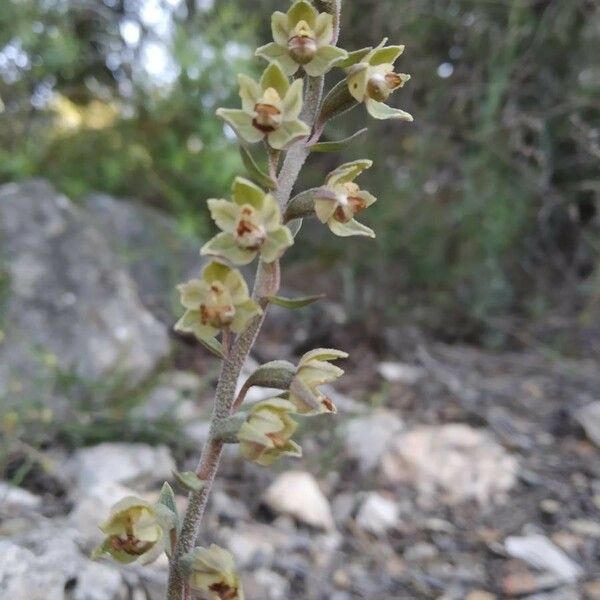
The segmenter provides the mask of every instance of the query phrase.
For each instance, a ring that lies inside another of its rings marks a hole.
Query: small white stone
[[[360,528],[377,536],[382,536],[391,530],[397,527],[399,523],[399,508],[397,503],[376,492],[372,492],[367,497],[361,506],[357,515],[357,524]]]
[[[426,372],[423,367],[416,365],[398,362],[382,362],[377,367],[379,374],[386,380],[390,382],[400,382],[409,385],[414,385],[423,378]]]
[[[266,491],[264,497],[265,503],[276,513],[292,516],[299,521],[319,529],[330,530],[334,529],[334,522],[329,502],[320,489],[315,479],[310,473],[298,471],[291,471],[282,474],[272,483]]]

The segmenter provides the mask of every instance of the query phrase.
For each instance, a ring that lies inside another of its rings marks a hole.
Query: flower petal
[[[277,201],[274,196],[270,194],[266,194],[263,200],[263,204],[260,213],[265,229],[269,232],[278,229],[281,224],[281,212]]]
[[[263,205],[265,193],[261,188],[249,180],[242,177],[236,177],[232,187],[232,197],[234,202],[238,205],[249,204],[260,210]]]
[[[303,103],[303,79],[296,79],[288,90],[284,98],[283,104],[284,120],[288,121],[297,119],[302,109]]]
[[[242,333],[247,327],[250,321],[255,317],[263,313],[261,309],[252,299],[247,299],[246,301],[235,306],[236,310],[234,318],[230,326],[231,330],[235,333]]]
[[[207,325],[204,325],[201,321],[199,311],[186,311],[176,324],[174,328],[177,331],[191,333],[200,339],[211,339],[218,333],[217,329]]]
[[[249,298],[249,291],[245,280],[239,270],[235,269],[230,269],[223,282],[225,286],[229,291],[234,305],[236,305],[243,302]]]
[[[361,189],[357,195],[357,196],[362,199],[365,203],[365,208],[370,206],[376,202],[377,198],[373,195],[367,191]]]
[[[210,240],[202,247],[200,252],[202,256],[212,255],[224,258],[236,265],[247,265],[254,259],[257,253],[256,251],[241,248],[237,245],[234,236],[230,233],[224,232],[217,235]]]
[[[306,21],[311,28],[315,28],[317,18],[319,13],[312,5],[311,3],[306,0],[298,0],[290,9],[287,14],[289,19],[289,25],[291,30],[299,21],[303,20]]]
[[[232,232],[234,229],[237,216],[239,212],[239,209],[237,205],[224,199],[209,199],[207,202],[209,209],[212,218],[220,229],[227,232]]]
[[[318,219],[323,223],[327,223],[329,219],[333,216],[337,206],[336,201],[332,198],[323,198],[315,197],[315,201],[314,205],[315,213]]]
[[[206,282],[210,284],[214,281],[218,281],[225,283],[227,278],[233,270],[232,268],[217,261],[213,261],[204,267],[202,274],[202,279]]]
[[[290,85],[287,77],[280,66],[277,62],[272,62],[267,67],[263,73],[260,80],[260,84],[263,91],[269,88],[274,88],[278,93],[281,98],[284,98]]]
[[[375,238],[376,236],[374,231],[368,227],[360,223],[353,219],[345,223],[341,223],[332,218],[328,223],[330,230],[336,235],[340,237],[361,236]]]
[[[330,361],[348,358],[349,354],[346,352],[341,350],[328,348],[317,348],[303,354],[299,361],[299,366],[305,365],[310,361],[314,360],[321,361]]]
[[[325,74],[339,62],[347,57],[347,52],[344,50],[331,45],[327,45],[319,48],[313,60],[303,66],[309,76],[317,77]]]
[[[380,120],[396,119],[411,122],[414,120],[411,114],[400,109],[393,108],[381,102],[378,102],[368,97],[365,102],[368,113],[374,118]]]
[[[226,121],[235,131],[237,135],[249,143],[256,143],[264,138],[264,133],[255,128],[252,123],[252,118],[249,114],[242,110],[236,109],[228,109],[220,108],[216,111],[216,115]]]
[[[345,163],[341,165],[327,175],[326,180],[326,186],[333,186],[353,181],[355,179],[365,170],[370,168],[374,162],[368,159],[363,159]]]
[[[245,112],[252,113],[256,104],[260,100],[261,93],[260,84],[245,74],[238,74],[239,89],[239,94],[242,101],[242,108]]]
[[[293,143],[309,135],[310,133],[310,128],[303,122],[299,120],[284,121],[279,128],[267,136],[270,146],[275,149],[280,150],[289,146]]]
[[[348,72],[347,83],[350,94],[354,97],[357,102],[361,102],[365,99],[366,95],[369,72],[369,67],[367,63],[361,62],[351,67]]]
[[[289,76],[294,75],[299,68],[299,66],[290,55],[287,46],[281,46],[274,42],[273,42],[257,49],[255,55],[263,58],[270,62],[275,61],[280,65],[285,74]]]
[[[288,15],[277,10],[271,17],[271,26],[274,42],[279,45],[287,47],[290,29]]]
[[[266,263],[270,263],[278,259],[288,247],[292,246],[294,242],[294,239],[289,229],[285,226],[281,226],[280,228],[269,233],[260,250],[261,259]]]
[[[181,303],[187,310],[197,310],[203,302],[208,292],[208,287],[206,282],[198,279],[194,279],[178,286],[177,288],[181,295]]]
[[[405,46],[403,45],[399,45],[395,46],[389,46],[375,49],[370,53],[368,63],[373,66],[384,64],[393,64],[398,57],[403,53]]]
[[[333,27],[333,15],[326,13],[320,13],[316,19],[314,30],[316,42],[318,47],[330,45],[332,41],[334,32]]]

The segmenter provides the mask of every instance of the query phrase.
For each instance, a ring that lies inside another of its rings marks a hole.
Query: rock
[[[496,595],[495,595],[483,590],[473,590],[466,596],[465,600],[495,600],[497,599]]]
[[[111,484],[133,485],[137,488],[149,487],[154,484],[159,484],[165,480],[171,478],[172,471],[177,467],[169,449],[165,446],[158,446],[154,447],[146,444],[135,444],[107,442],[94,446],[77,450],[65,465],[65,472],[79,489],[85,492],[96,486],[104,486]]]
[[[482,506],[506,501],[508,491],[517,483],[518,464],[515,458],[508,454],[487,432],[462,424],[446,424],[448,425],[419,427],[397,436],[390,449],[382,458],[382,473],[387,482],[394,484],[409,482],[418,489],[420,503],[431,506],[436,503],[438,494],[446,503],[453,504],[476,499]]]
[[[379,410],[370,415],[355,418],[347,422],[343,428],[343,436],[346,453],[349,457],[358,461],[360,470],[364,473],[374,469],[379,463],[381,457],[395,437],[405,428],[402,421],[395,413],[385,410]]]
[[[525,562],[531,566],[556,576],[561,583],[571,583],[577,580],[583,573],[581,567],[571,559],[551,541],[547,537],[537,534],[532,534],[522,537],[512,536],[505,539],[505,548],[508,554]]]
[[[116,568],[100,563],[93,562],[81,555],[73,541],[58,532],[54,531],[51,537],[38,536],[38,540],[29,547],[24,547],[10,541],[0,541],[0,597],[15,600],[64,600],[66,588],[70,590],[72,600],[114,600],[125,599],[121,576]]]
[[[198,405],[197,399],[203,387],[202,379],[194,373],[186,371],[168,371],[160,375],[156,384],[140,404],[132,410],[132,416],[143,419],[153,421],[168,416],[176,420],[190,424],[202,418]]]
[[[399,382],[409,386],[415,385],[417,383],[425,376],[426,370],[421,366],[398,362],[382,362],[377,366],[377,370],[383,379],[390,382]]]
[[[583,592],[585,600],[600,600],[600,580],[597,580],[588,582],[583,585]]]
[[[42,498],[29,492],[25,489],[14,486],[0,480],[0,517],[5,518],[33,511],[40,508],[42,502]]]
[[[199,254],[200,242],[184,236],[178,229],[176,223],[167,216],[156,209],[130,201],[120,200],[104,194],[92,194],[85,199],[85,208],[91,219],[104,234],[131,277],[135,282],[141,299],[148,310],[158,319],[170,327],[181,310],[179,305],[175,286],[193,276],[198,274],[201,262]]]
[[[0,283],[2,287],[0,313],[0,395],[13,404],[29,396],[42,399],[57,410],[67,408],[56,389],[58,372],[69,374],[82,384],[117,378],[132,386],[148,376],[169,351],[168,332],[141,303],[134,283],[120,264],[110,245],[82,210],[44,181],[0,186]]]
[[[292,542],[291,537],[271,526],[260,524],[251,524],[247,525],[236,525],[235,529],[223,531],[226,542],[226,547],[230,548],[240,569],[253,569],[271,566],[277,551],[287,550]]]
[[[407,549],[404,553],[404,557],[407,561],[419,563],[431,561],[439,555],[438,549],[433,545],[426,542],[419,542],[407,548]]]
[[[381,536],[398,526],[399,522],[399,508],[397,503],[376,492],[371,492],[366,498],[359,510],[356,518],[357,524],[360,528],[377,536]]]
[[[289,582],[280,575],[267,569],[258,569],[243,579],[243,587],[245,596],[249,598],[260,598],[264,600],[286,600],[289,598],[290,588]]]
[[[281,474],[269,487],[264,494],[264,502],[276,513],[292,516],[299,521],[319,529],[330,530],[334,529],[334,522],[329,502],[320,489],[315,479],[309,472],[291,471]]]
[[[224,518],[234,522],[242,520],[246,520],[250,517],[249,512],[245,504],[238,499],[232,497],[222,491],[217,489],[211,493],[210,502],[210,507],[212,512],[222,518]]]
[[[580,408],[575,414],[575,418],[583,428],[587,436],[596,446],[600,447],[600,401],[595,401]]]

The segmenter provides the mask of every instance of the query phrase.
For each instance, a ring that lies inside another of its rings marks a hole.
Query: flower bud
[[[231,553],[212,543],[209,548],[197,547],[183,557],[181,562],[186,573],[189,586],[192,590],[209,594],[210,600],[244,600],[243,593],[237,572],[236,572],[234,559]]]
[[[97,557],[107,554],[117,561],[126,564],[134,562],[147,563],[157,558],[162,549],[163,528],[159,525],[155,510],[151,505],[143,500],[133,497],[127,497],[113,506],[109,519],[99,527],[107,536],[104,542],[94,551],[93,556]]]

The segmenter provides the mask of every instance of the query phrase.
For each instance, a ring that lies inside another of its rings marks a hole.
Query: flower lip
[[[150,550],[154,545],[154,543],[140,540],[135,537],[132,532],[128,532],[125,534],[112,536],[109,543],[112,549],[116,551],[121,551],[132,556],[141,556]]]
[[[238,588],[230,586],[223,582],[219,582],[209,586],[209,590],[215,593],[220,600],[235,600],[238,596]]]
[[[306,21],[300,21],[293,30],[288,42],[288,49],[292,58],[299,64],[303,65],[312,61],[317,53],[318,47],[314,33]]]
[[[212,281],[209,285],[209,296],[205,302],[201,304],[199,308],[201,320],[203,324],[218,328],[229,326],[233,322],[235,315],[235,308],[228,292],[221,281]]]
[[[235,227],[235,239],[237,244],[241,247],[248,250],[258,250],[265,242],[267,234],[265,227],[257,222],[256,212],[250,205],[244,205],[241,209]]]
[[[264,91],[263,97],[256,104],[254,108],[255,115],[252,122],[255,128],[264,133],[269,133],[274,131],[280,126],[283,115],[281,109],[282,99],[278,92],[274,88],[270,87]]]

